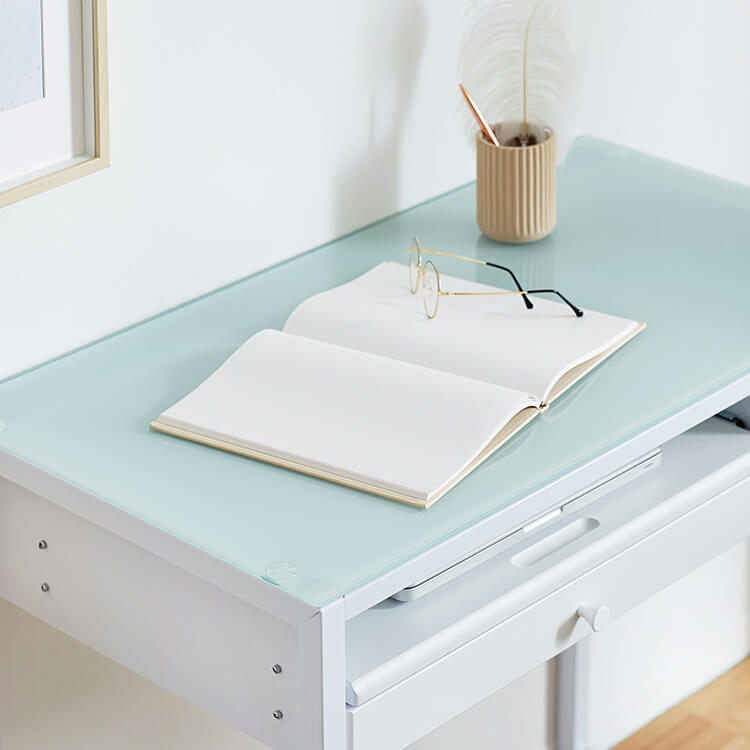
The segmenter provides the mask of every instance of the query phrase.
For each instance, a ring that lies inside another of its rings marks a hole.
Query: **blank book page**
[[[159,422],[253,450],[270,453],[298,463],[400,492],[422,500],[459,473],[516,412],[539,403],[530,395],[403,362],[271,330],[264,330],[252,337],[200,386],[164,413]]]

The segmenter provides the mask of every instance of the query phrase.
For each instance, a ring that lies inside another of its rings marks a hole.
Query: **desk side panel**
[[[207,553],[204,549],[182,540],[127,512],[7,452],[0,450],[0,477],[31,492],[109,532],[210,583],[231,595],[275,616],[297,628],[302,627],[317,613],[318,609],[287,593],[279,587],[247,573],[235,566]],[[247,539],[245,544],[252,544],[252,539]]]
[[[302,631],[240,599],[8,481],[0,479],[0,595],[86,645],[277,750],[299,750],[306,735],[303,684],[300,672],[305,669],[300,653],[305,642]],[[280,675],[272,670],[275,663],[283,666]],[[283,719],[273,718],[276,710],[283,712]]]

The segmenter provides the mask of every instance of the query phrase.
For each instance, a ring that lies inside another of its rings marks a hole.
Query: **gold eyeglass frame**
[[[416,294],[419,289],[420,283],[424,285],[423,281],[428,265],[432,267],[436,277],[437,287],[436,293],[437,297],[432,315],[428,310],[423,293],[423,301],[426,315],[430,319],[434,319],[437,315],[441,296],[496,296],[521,295],[528,310],[533,309],[533,304],[527,295],[533,293],[549,293],[557,295],[568,305],[577,317],[583,317],[583,312],[555,289],[524,290],[513,271],[509,268],[489,261],[431,249],[422,248],[417,238],[413,236],[409,251],[409,270],[410,274],[409,287],[411,293]],[[441,289],[440,274],[433,260],[427,260],[423,268],[421,253],[426,253],[471,262],[476,264],[494,267],[507,272],[512,278],[518,291],[469,292],[465,291],[445,291]],[[416,280],[412,285],[411,272],[412,253],[417,253],[416,272]]]

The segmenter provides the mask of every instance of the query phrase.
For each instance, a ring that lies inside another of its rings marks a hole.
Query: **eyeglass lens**
[[[432,261],[427,261],[424,266],[422,284],[422,291],[424,307],[426,313],[429,318],[434,318],[437,312],[439,297],[439,278],[437,270]]]

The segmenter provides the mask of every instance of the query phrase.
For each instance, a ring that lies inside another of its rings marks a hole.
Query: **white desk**
[[[279,750],[394,750],[413,741],[548,658],[585,641],[592,628],[575,615],[580,606],[608,607],[613,618],[750,533],[745,486],[750,434],[717,420],[683,437],[678,436],[750,394],[750,347],[737,346],[750,329],[750,305],[745,299],[750,191],[587,138],[577,144],[561,177],[560,225],[550,239],[526,248],[497,247],[479,236],[473,222],[473,188],[467,187],[0,384],[0,595],[116,661]],[[427,513],[148,431],[147,422],[202,379],[254,330],[281,324],[295,303],[313,292],[352,277],[380,260],[400,257],[412,233],[441,247],[504,260],[525,280],[555,284],[585,306],[645,320],[649,327]],[[580,512],[563,516],[518,541],[524,548],[573,522],[571,542],[529,565],[516,547],[417,602],[380,604],[391,594],[504,535],[661,443],[666,444],[663,467]],[[579,703],[562,707],[563,748],[574,743],[586,697],[578,690]],[[563,678],[575,682],[585,664],[584,648],[566,656]]]

